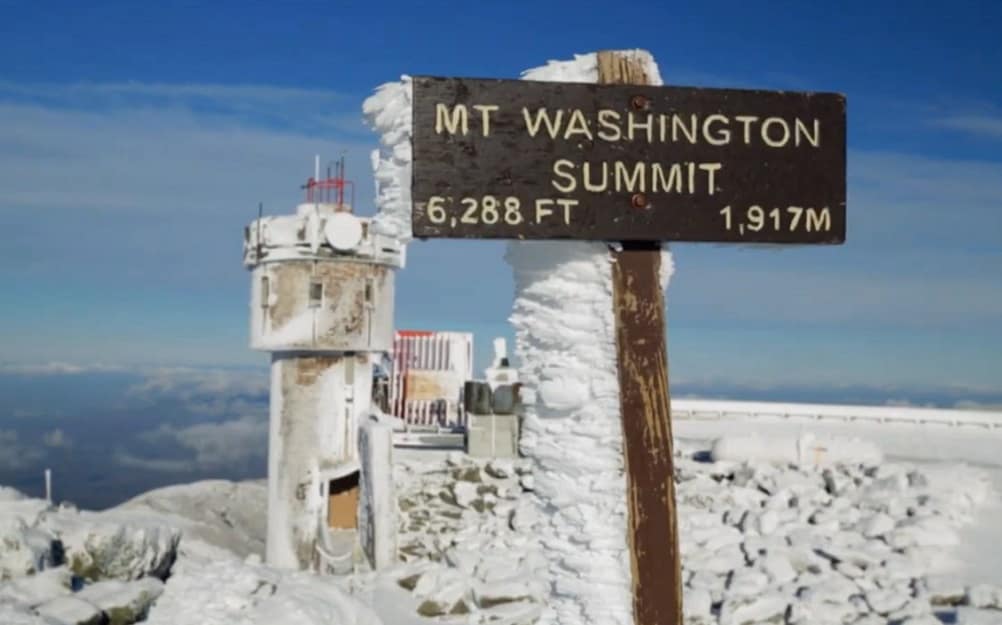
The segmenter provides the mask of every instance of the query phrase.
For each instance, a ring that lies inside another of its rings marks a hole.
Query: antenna
[[[260,260],[262,243],[261,236],[261,226],[263,210],[263,202],[259,202],[258,210],[257,231],[257,259]]]
[[[339,206],[343,206],[344,201],[344,188],[345,166],[345,160],[344,153],[342,150],[342,153],[339,164],[339,178],[342,184],[338,188],[338,202]]]

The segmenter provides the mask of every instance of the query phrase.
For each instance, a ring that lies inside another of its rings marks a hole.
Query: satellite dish
[[[340,251],[347,251],[356,248],[363,238],[363,230],[361,221],[352,214],[345,212],[338,212],[327,218],[324,232],[328,241],[333,248]]]

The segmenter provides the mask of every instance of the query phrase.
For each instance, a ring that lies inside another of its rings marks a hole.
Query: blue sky
[[[1002,390],[1002,49],[1002,4],[990,2],[913,3],[865,2],[834,3],[514,2],[242,3],[52,3],[0,2],[0,264],[0,362],[125,365],[264,366],[268,357],[246,348],[248,277],[241,265],[241,232],[262,200],[268,212],[288,212],[299,199],[298,186],[311,172],[314,153],[332,159],[345,152],[361,212],[371,212],[372,185],[367,156],[377,139],[361,122],[360,103],[377,85],[406,74],[515,78],[526,68],[595,49],[640,47],[652,51],[667,82],[683,85],[837,91],[848,94],[849,144],[848,232],[845,246],[775,251],[688,244],[674,246],[677,272],[668,291],[671,377],[680,388],[781,389],[869,386],[902,400],[938,389],[960,400]],[[474,330],[484,363],[490,336],[508,333],[512,280],[499,243],[437,241],[411,245],[407,269],[398,277],[397,326]]]

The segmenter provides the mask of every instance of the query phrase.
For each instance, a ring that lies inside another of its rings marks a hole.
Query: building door
[[[340,529],[357,529],[358,500],[359,492],[359,473],[356,471],[344,476],[330,481],[328,493],[328,523],[331,528]]]

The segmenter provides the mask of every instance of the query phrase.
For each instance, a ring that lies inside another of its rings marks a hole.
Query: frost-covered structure
[[[371,413],[373,366],[392,348],[394,271],[404,263],[404,248],[397,238],[380,233],[371,220],[355,216],[343,199],[344,179],[330,178],[308,180],[306,201],[291,215],[262,217],[245,229],[244,264],[252,270],[251,309],[251,347],[272,353],[270,406],[267,562],[272,566],[302,569],[350,568],[355,543],[359,490],[358,429]]]
[[[541,623],[621,625],[632,623],[631,573],[627,539],[626,490],[612,295],[611,257],[607,244],[596,242],[512,242],[507,246],[506,259],[513,269],[516,289],[511,321],[515,329],[519,374],[525,389],[525,410],[521,443],[522,452],[533,460],[534,500],[541,514],[533,530],[541,540],[548,563],[551,594]],[[522,74],[526,80],[596,82],[598,78],[597,54],[585,54],[563,62],[552,62]],[[656,64],[647,52],[633,50],[653,84],[661,84]],[[666,286],[673,267],[670,252],[664,251],[662,261],[662,285]]]
[[[406,75],[398,82],[382,84],[373,95],[364,101],[363,110],[367,120],[376,132],[380,133],[382,148],[371,153],[376,189],[376,204],[379,211],[374,220],[376,230],[406,242],[412,238],[411,221],[411,196],[412,122],[411,107],[413,96],[411,79]]]

